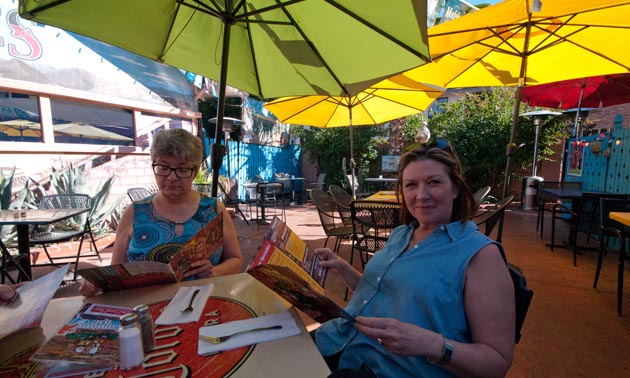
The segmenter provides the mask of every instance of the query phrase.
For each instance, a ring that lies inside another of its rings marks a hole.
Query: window
[[[0,141],[7,142],[42,142],[42,134],[38,102],[38,97],[33,95],[11,92],[0,91]]]
[[[134,146],[134,138],[133,116],[130,110],[102,106],[57,99],[51,99],[51,110],[53,121],[53,127],[56,143],[87,144],[113,145]]]

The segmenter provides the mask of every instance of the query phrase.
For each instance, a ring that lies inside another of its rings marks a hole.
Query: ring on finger
[[[383,345],[383,341],[380,337],[378,338],[377,339],[378,344]]]

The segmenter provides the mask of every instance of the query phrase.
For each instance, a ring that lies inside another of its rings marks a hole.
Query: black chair
[[[491,206],[484,209],[485,211],[480,215],[473,218],[473,220],[477,225],[479,227],[484,226],[484,234],[489,237],[496,225],[504,216],[507,206],[511,203],[513,199],[512,194],[499,201]],[[498,232],[496,240],[500,243],[502,237],[501,233]]]
[[[522,270],[517,266],[512,264],[508,264],[508,269],[514,285],[515,291],[515,318],[516,322],[515,327],[515,343],[519,343],[521,336],[521,332],[534,292],[527,287],[526,280]]]
[[[143,199],[151,195],[151,193],[146,189],[142,187],[136,187],[132,188],[128,188],[127,193],[131,201],[135,201]]]
[[[550,247],[552,251],[556,245],[555,240],[556,221],[561,220],[568,221],[569,225],[569,244],[573,253],[573,265],[577,266],[577,255],[580,250],[597,250],[597,247],[578,246],[578,234],[586,234],[588,243],[592,235],[599,235],[601,226],[600,210],[600,199],[604,197],[611,198],[624,198],[626,195],[622,195],[590,192],[584,192],[580,201],[577,209],[569,209],[559,204],[555,206],[552,212],[552,223],[551,242]],[[566,219],[558,214],[568,214],[570,218]],[[555,209],[563,207],[560,211]]]
[[[256,217],[258,226],[263,223],[267,223],[267,210],[272,209],[274,210],[274,215],[277,215],[277,210],[279,210],[281,214],[281,219],[286,223],[286,217],[284,195],[284,184],[279,182],[269,182],[267,183],[257,183],[256,188],[257,197],[256,204],[257,205],[256,212]],[[260,215],[257,213],[260,209]]]
[[[354,233],[352,225],[345,225],[338,213],[338,209],[337,204],[331,196],[322,190],[312,188],[309,194],[311,200],[317,209],[321,224],[326,236],[324,247],[326,247],[328,241],[331,237],[335,237],[335,243],[332,249],[337,254],[342,239],[352,239]]]
[[[593,288],[597,287],[599,277],[604,253],[610,251],[618,253],[617,286],[617,307],[618,315],[622,316],[623,285],[625,262],[628,258],[627,253],[627,243],[630,239],[630,227],[625,225],[610,218],[610,212],[630,212],[630,199],[609,198],[603,197],[600,200],[600,207],[601,227],[599,236],[600,240],[599,252],[594,281]]]
[[[245,215],[239,205],[245,205],[249,203],[244,200],[238,198],[236,192],[238,187],[238,183],[235,179],[231,178],[229,179],[230,185],[230,190],[227,190],[220,180],[218,186],[221,192],[220,198],[223,202],[225,206],[230,206],[234,208],[241,216],[247,225],[250,225]]]
[[[400,215],[402,208],[401,203],[386,201],[377,201],[361,200],[351,202],[351,214],[353,222],[353,230],[362,230],[362,233],[354,236],[356,241],[353,245],[351,256],[351,264],[355,248],[358,251],[361,258],[362,265],[364,268],[370,257],[375,253],[382,249],[386,243],[392,230],[400,224]]]
[[[538,209],[536,230],[540,230],[540,238],[543,239],[545,212],[552,212],[552,215],[561,216],[564,214],[569,214],[570,210],[563,206],[562,202],[556,198],[542,192],[542,189],[553,189],[574,188],[578,189],[581,188],[581,182],[575,182],[545,181],[541,181],[539,184],[537,194]]]
[[[13,268],[17,269],[19,273],[18,277],[22,276],[30,280],[31,278],[24,270],[20,264],[18,260],[23,258],[27,258],[27,256],[17,255],[13,255],[3,242],[0,239],[0,251],[1,255],[0,262],[0,283],[4,285],[7,280],[12,284],[16,284],[18,280],[15,279],[11,276],[10,269]]]
[[[42,246],[47,257],[50,263],[38,264],[33,264],[33,266],[58,266],[57,260],[67,260],[72,259],[75,266],[73,280],[76,280],[79,259],[82,257],[98,257],[99,261],[102,261],[90,225],[90,216],[89,212],[79,215],[72,220],[76,222],[68,227],[59,228],[54,225],[46,229],[37,229],[30,235],[29,242],[30,246]],[[45,210],[50,209],[87,209],[91,210],[92,205],[90,196],[83,194],[56,194],[42,197],[39,201],[39,209]],[[77,253],[73,255],[57,256],[52,256],[49,252],[47,247],[51,244],[65,242],[76,238],[80,238],[80,241]],[[81,255],[83,241],[87,238],[92,243],[95,253]]]

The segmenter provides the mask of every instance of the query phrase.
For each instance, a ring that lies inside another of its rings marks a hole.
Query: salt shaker
[[[120,316],[121,328],[118,335],[120,344],[119,353],[119,368],[122,370],[129,370],[138,367],[143,362],[144,358],[142,339],[141,332],[137,322],[138,316],[134,313],[131,313]]]
[[[141,331],[143,350],[145,354],[150,352],[154,348],[156,343],[155,339],[154,330],[154,325],[151,316],[148,311],[148,306],[144,304],[141,304],[134,307],[133,311],[138,317],[138,323]]]

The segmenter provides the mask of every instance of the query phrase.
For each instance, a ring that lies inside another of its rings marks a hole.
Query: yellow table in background
[[[380,191],[370,196],[365,198],[365,200],[377,201],[381,201],[398,202],[395,191]]]
[[[627,226],[630,226],[630,212],[610,212],[609,214],[610,218],[623,224]]]

